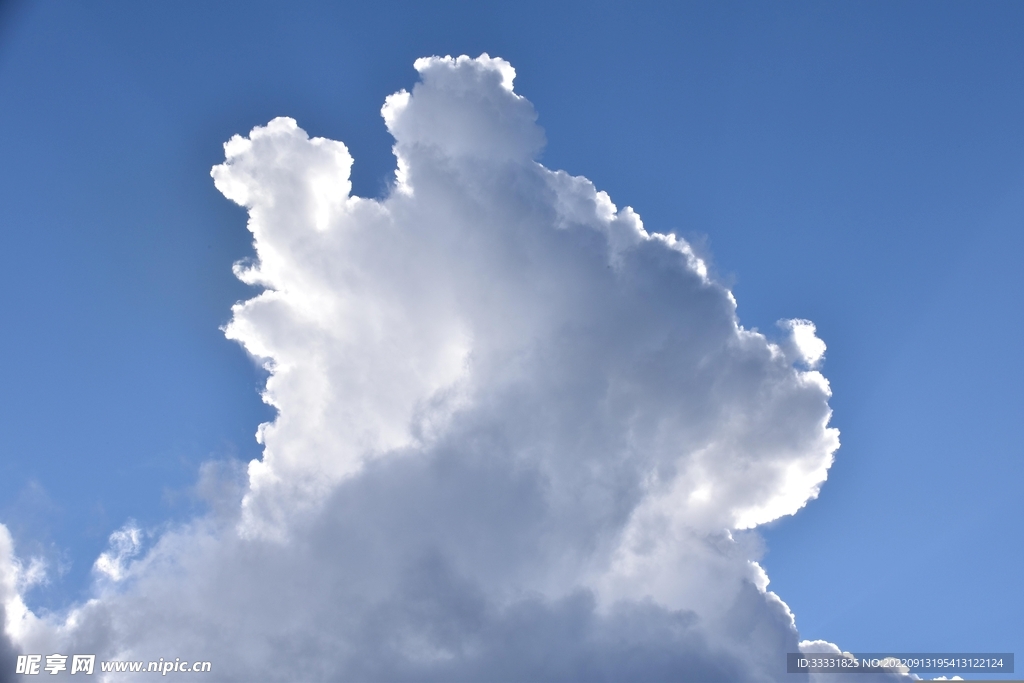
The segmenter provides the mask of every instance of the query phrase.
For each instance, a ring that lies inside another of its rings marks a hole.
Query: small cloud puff
[[[109,538],[109,550],[101,554],[95,562],[93,568],[97,574],[112,581],[120,581],[126,576],[128,568],[127,563],[140,552],[142,545],[142,531],[134,522],[129,521],[126,525],[111,534]]]
[[[826,347],[825,342],[816,336],[816,327],[814,323],[808,320],[800,319],[779,320],[778,326],[790,333],[787,342],[788,353],[794,362],[798,361],[813,369],[819,366],[824,358]]]

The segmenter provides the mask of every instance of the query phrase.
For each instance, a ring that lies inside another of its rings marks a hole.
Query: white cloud
[[[111,534],[109,541],[110,548],[107,552],[101,553],[94,564],[94,571],[104,578],[115,582],[123,579],[127,573],[128,569],[127,563],[141,551],[143,531],[133,522],[129,521],[126,525]]]
[[[855,683],[859,681],[870,680],[880,683],[905,683],[915,680],[921,680],[918,675],[908,673],[909,669],[900,666],[895,672],[883,674],[875,674],[853,673],[846,674],[836,673],[810,673],[810,683]],[[849,660],[856,657],[853,653],[843,651],[836,645],[830,642],[822,640],[806,641],[799,642],[799,652],[806,654],[823,654],[835,656]],[[929,680],[945,680],[944,676]]]
[[[800,319],[780,320],[778,325],[789,332],[789,338],[785,341],[790,355],[794,360],[798,360],[811,368],[817,367],[823,361],[826,348],[825,342],[816,336],[816,327],[812,321]]]
[[[814,368],[825,350],[809,322],[792,320],[781,347],[738,324],[734,299],[681,238],[648,232],[632,208],[619,209],[587,179],[549,170],[534,161],[545,140],[530,102],[514,93],[512,66],[486,56],[417,60],[421,83],[389,98],[382,111],[399,159],[395,190],[380,201],[350,196],[351,157],[343,143],[307,136],[292,119],[279,118],[225,144],[226,161],[212,170],[217,189],[248,209],[258,260],[237,274],[266,291],[236,307],[226,331],[271,371],[264,396],[279,416],[259,429],[264,457],[251,463],[243,502],[160,536],[152,549],[125,565],[138,546],[118,537],[95,567],[120,582],[97,582],[96,597],[60,618],[24,615],[14,633],[23,647],[93,651],[104,657],[210,659],[220,680],[625,680],[629,679],[770,680],[784,677],[785,653],[799,647],[793,618],[760,569],[761,539],[750,529],[799,509],[818,494],[839,441],[830,421],[828,382]],[[203,490],[233,490],[217,486],[208,468]]]

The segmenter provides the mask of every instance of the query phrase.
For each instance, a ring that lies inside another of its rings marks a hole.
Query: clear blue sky
[[[0,4],[0,358],[0,515],[25,553],[41,553],[66,572],[31,594],[34,606],[57,608],[84,594],[91,564],[113,531],[131,517],[150,528],[194,514],[199,503],[188,492],[204,459],[258,457],[254,428],[272,415],[257,397],[263,378],[241,349],[222,337],[232,303],[252,294],[231,275],[231,263],[252,254],[243,212],[215,191],[208,169],[225,158],[221,143],[279,115],[293,116],[310,134],[345,141],[354,156],[354,193],[378,197],[394,171],[389,138],[378,113],[385,96],[414,82],[413,60],[423,55],[490,54],[506,58],[517,69],[516,90],[534,102],[548,138],[544,165],[587,177],[658,232],[674,231],[703,245],[720,277],[732,284],[743,325],[770,330],[779,318],[808,318],[828,345],[825,373],[843,445],[818,501],[766,530],[770,586],[793,608],[801,634],[860,651],[1023,651],[1024,453],[1021,443],[1024,317],[1024,5],[1018,2],[702,3],[236,3],[28,2]]]

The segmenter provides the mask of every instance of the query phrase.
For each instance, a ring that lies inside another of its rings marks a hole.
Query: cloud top
[[[412,95],[403,90],[388,97],[382,111],[388,130],[396,138],[396,154],[401,158],[413,150],[432,151],[444,157],[461,158],[464,164],[476,160],[492,165],[506,161],[524,161],[532,159],[544,146],[544,134],[535,123],[537,115],[530,102],[513,92],[514,69],[507,61],[485,55],[474,60],[466,56],[418,58],[414,65],[422,80],[413,89]]]

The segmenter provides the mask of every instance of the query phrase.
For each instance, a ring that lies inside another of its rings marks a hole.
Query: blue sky
[[[383,197],[393,174],[392,140],[378,114],[386,96],[416,83],[416,57],[489,53],[516,67],[515,91],[532,101],[547,138],[542,164],[588,178],[620,207],[633,206],[649,230],[687,237],[736,296],[741,324],[775,334],[779,318],[812,319],[829,350],[822,371],[831,383],[833,419],[843,441],[818,500],[762,530],[768,549],[762,564],[804,638],[826,639],[852,651],[1024,651],[1024,595],[1019,584],[1024,528],[1024,469],[1018,423],[1024,408],[1021,362],[1024,192],[1024,7],[1018,3],[518,4],[310,3],[297,6],[267,3],[13,3],[0,8],[0,243],[4,374],[0,399],[0,516],[24,556],[42,555],[52,568],[50,582],[27,593],[30,607],[58,610],[89,594],[92,563],[128,518],[155,533],[203,510],[192,489],[203,461],[258,458],[255,427],[274,415],[258,398],[265,375],[222,331],[234,303],[256,292],[232,276],[231,264],[253,254],[244,211],[217,192],[208,170],[225,159],[222,143],[278,116],[292,116],[310,135],[345,141],[353,157],[353,193]]]

